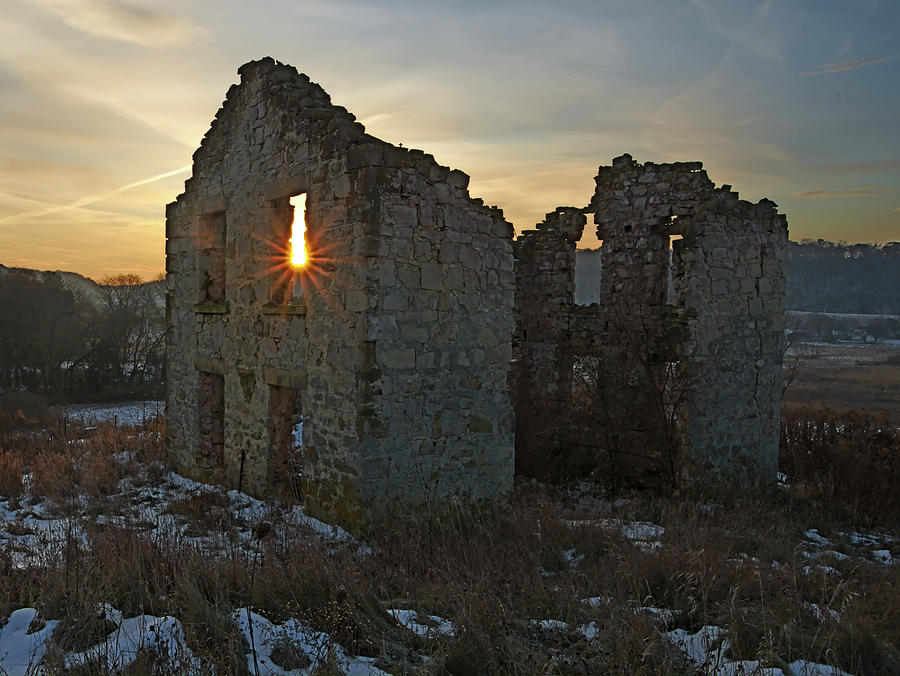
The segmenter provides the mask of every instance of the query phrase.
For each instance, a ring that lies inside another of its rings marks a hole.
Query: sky
[[[558,205],[587,205],[598,167],[627,152],[640,162],[702,161],[714,183],[731,185],[746,199],[771,198],[788,217],[791,238],[882,242],[900,240],[900,5],[899,0],[441,0],[256,0],[0,0],[0,264],[74,271],[96,278],[127,271],[151,278],[164,269],[164,207],[183,191],[193,154],[243,63],[269,55],[306,73],[380,139],[432,153],[439,162],[470,174],[470,193],[500,207],[518,231],[531,228]]]

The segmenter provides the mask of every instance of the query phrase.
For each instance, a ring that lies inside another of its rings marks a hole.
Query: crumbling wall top
[[[419,173],[430,185],[439,185],[448,198],[462,199],[496,222],[505,221],[502,209],[484,204],[482,199],[473,197],[468,193],[469,176],[460,170],[440,165],[432,155],[418,149],[394,145],[367,133],[364,126],[345,107],[334,105],[323,88],[292,66],[266,57],[243,64],[238,70],[242,80],[229,88],[226,97],[193,156],[193,175],[185,183],[185,194],[200,188],[204,193],[217,190],[211,185],[221,176],[221,165],[238,151],[229,141],[249,150],[255,156],[261,155],[274,136],[280,137],[288,150],[309,143],[321,149],[326,156],[344,156],[349,170],[371,167],[375,170],[389,169]],[[510,225],[508,236],[512,240],[514,233]],[[234,132],[230,140],[225,129]]]
[[[577,242],[582,236],[586,220],[584,209],[575,207],[562,206],[556,208],[555,211],[546,214],[544,221],[536,226],[536,230],[548,232],[553,231],[562,233],[566,240],[571,243]]]

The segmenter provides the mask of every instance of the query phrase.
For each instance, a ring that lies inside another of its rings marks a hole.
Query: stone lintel
[[[198,200],[198,214],[202,216],[207,216],[219,213],[226,210],[226,204],[224,195],[216,195],[218,196],[203,197]]]
[[[295,299],[292,303],[286,304],[268,303],[263,305],[261,310],[262,314],[275,315],[286,315],[305,316],[307,311],[306,303],[302,301],[299,302]]]
[[[307,175],[284,178],[271,183],[265,187],[264,192],[265,198],[271,200],[307,193],[309,190],[309,181]]]
[[[204,357],[197,355],[194,359],[195,366],[198,370],[210,373],[221,375],[225,375],[225,362],[221,359],[215,359]]]
[[[264,368],[264,374],[265,382],[270,385],[274,385],[284,387],[291,387],[299,389],[305,388],[306,384],[306,373],[300,371],[277,368]]]
[[[227,302],[205,302],[203,303],[199,303],[194,306],[195,313],[200,314],[225,314],[229,313],[230,309]]]

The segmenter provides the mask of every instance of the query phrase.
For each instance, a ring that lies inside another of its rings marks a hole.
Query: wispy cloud
[[[885,190],[871,187],[861,187],[841,190],[811,190],[791,193],[791,197],[799,198],[816,199],[836,197],[867,196],[871,196],[885,193]]]
[[[778,31],[766,26],[767,21],[777,0],[763,0],[752,17],[736,16],[731,8],[710,0],[689,0],[695,9],[699,11],[702,21],[713,32],[723,37],[730,42],[732,47],[739,45],[762,58],[774,60],[780,63],[784,63]]]
[[[811,76],[849,71],[872,65],[891,61],[900,58],[900,54],[864,60],[856,59],[847,60],[839,62],[827,64],[821,69],[816,71],[802,73],[802,74]]]
[[[122,192],[167,178],[190,170],[192,165],[187,165],[180,168],[142,179],[101,194],[81,198],[69,204],[54,206],[0,218],[0,223],[14,221],[19,221],[34,217],[43,216],[67,210],[78,209],[110,197]]]
[[[54,14],[71,27],[94,36],[122,41],[150,48],[168,47],[188,44],[204,37],[207,33],[204,29],[172,14],[120,0],[37,0],[36,4]]]

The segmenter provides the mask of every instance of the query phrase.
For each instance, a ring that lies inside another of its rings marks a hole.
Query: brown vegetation
[[[802,409],[826,409],[842,414],[855,410],[864,410],[876,415],[885,415],[895,423],[900,423],[900,347],[893,345],[804,343],[792,346],[785,357],[786,387],[784,395],[784,407],[787,412]]]
[[[858,675],[890,673],[900,669],[900,611],[892,601],[900,578],[900,568],[867,561],[844,536],[858,527],[881,525],[899,510],[888,488],[896,477],[897,437],[870,418],[810,418],[785,418],[782,464],[791,486],[769,497],[705,504],[688,498],[639,496],[613,504],[592,484],[551,490],[532,481],[521,484],[507,502],[451,506],[442,511],[395,511],[390,520],[372,528],[365,539],[372,552],[319,539],[306,529],[286,528],[277,509],[270,535],[246,544],[228,534],[247,527],[219,489],[202,489],[171,503],[168,512],[192,526],[182,535],[161,531],[159,524],[95,521],[91,514],[111,515],[123,507],[115,484],[126,475],[134,483],[158,480],[164,470],[159,422],[133,430],[103,427],[76,443],[63,443],[50,432],[32,435],[0,449],[0,491],[21,491],[22,468],[32,475],[29,500],[53,497],[64,520],[84,527],[86,540],[62,532],[60,556],[43,567],[14,567],[9,549],[0,547],[0,618],[23,606],[36,606],[44,619],[65,619],[54,638],[58,649],[47,665],[61,673],[60,652],[90,645],[109,631],[95,609],[107,601],[130,617],[138,614],[171,615],[183,622],[190,649],[208,659],[217,673],[247,674],[246,646],[230,615],[248,604],[275,623],[293,616],[328,634],[351,654],[378,656],[378,664],[391,673],[480,674],[685,674],[693,672],[662,632],[678,627],[694,632],[711,623],[728,631],[732,658],[760,659],[774,667],[801,658],[831,664]],[[452,620],[456,635],[439,639],[418,636],[398,625],[385,611],[401,606]],[[664,527],[659,548],[635,546],[610,519],[646,521]],[[803,532],[814,527],[851,558],[810,559]],[[216,534],[224,548],[212,553],[196,546],[187,535]],[[279,648],[282,663],[301,664],[304,656],[288,644]],[[592,622],[598,633],[594,642],[575,630]],[[151,653],[132,669],[153,670]],[[546,618],[565,622],[568,628],[537,625]],[[668,616],[653,613],[648,606],[673,611]],[[837,574],[815,567],[826,562]]]

